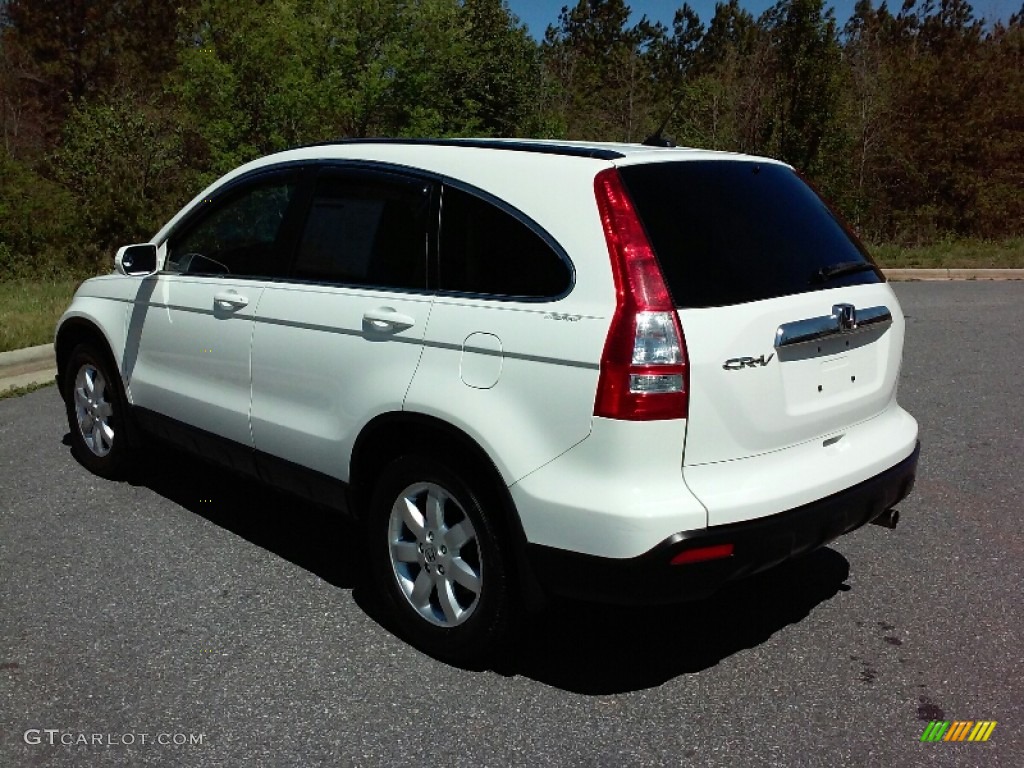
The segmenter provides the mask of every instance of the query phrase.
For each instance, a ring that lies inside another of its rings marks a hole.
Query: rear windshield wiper
[[[838,277],[865,271],[875,271],[875,266],[869,262],[859,261],[847,261],[826,266],[818,270],[811,275],[811,283],[825,282]]]

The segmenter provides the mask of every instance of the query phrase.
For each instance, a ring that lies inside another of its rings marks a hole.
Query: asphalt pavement
[[[109,482],[89,474],[70,456],[62,407],[53,387],[0,402],[0,766],[725,766],[1024,766],[1024,543],[1020,499],[1024,494],[1021,338],[1024,327],[1024,284],[1017,282],[920,282],[895,285],[909,324],[899,400],[920,421],[923,450],[918,483],[894,532],[870,525],[799,561],[739,584],[707,602],[655,609],[627,609],[558,602],[528,621],[515,649],[495,669],[471,672],[442,664],[412,649],[382,626],[353,532],[329,514],[166,449],[147,450],[147,469],[131,482]],[[987,743],[922,743],[921,734],[932,721],[997,721]]]

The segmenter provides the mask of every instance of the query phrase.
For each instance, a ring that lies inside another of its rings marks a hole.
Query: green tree
[[[962,0],[942,0],[938,7],[930,0],[917,7],[912,0],[907,0],[892,26],[891,39],[899,75],[899,87],[893,92],[892,131],[877,168],[878,194],[888,206],[886,236],[908,241],[929,241],[950,234],[965,234],[974,231],[975,203],[980,181],[976,171],[983,151],[979,120],[985,105],[980,102],[987,75],[982,66],[983,24],[974,18],[971,6]]]
[[[0,27],[0,126],[3,147],[9,156],[28,160],[45,152],[52,122],[46,118],[43,106],[42,94],[37,81],[37,67],[34,61],[21,49],[12,44],[8,28]]]
[[[875,187],[880,163],[884,162],[885,148],[892,139],[896,93],[900,86],[898,55],[891,41],[894,20],[884,3],[876,10],[869,0],[858,0],[853,14],[845,26],[843,51],[846,69],[840,108],[841,120],[847,127],[850,146],[850,177],[839,201],[850,216],[856,227],[876,241],[880,236],[879,224],[884,218]]]
[[[820,177],[824,170],[820,162],[823,144],[835,130],[839,96],[841,53],[838,42],[836,25],[832,10],[825,10],[823,0],[783,0],[767,11],[764,19],[770,35],[774,73],[771,137],[769,147],[772,153],[800,168]]]
[[[18,50],[33,63],[33,77],[49,114],[65,116],[68,106],[117,84],[148,91],[158,87],[163,77],[174,65],[176,45],[176,6],[172,3],[151,3],[146,0],[8,0],[5,11],[4,43]]]
[[[538,119],[536,102],[541,86],[541,76],[538,47],[529,36],[526,30],[510,12],[504,0],[463,0],[459,14],[459,35],[453,43],[463,54],[448,69],[448,83],[463,114],[463,121],[482,135],[513,136],[534,131]]]
[[[644,138],[644,130],[652,128],[647,109],[651,102],[649,60],[644,53],[664,30],[644,19],[631,27],[627,26],[631,9],[621,0],[580,0],[574,8],[563,7],[557,26],[548,26],[542,48],[546,69],[561,89],[560,108],[569,138],[594,139],[638,140]]]
[[[672,123],[677,140],[686,144],[716,149],[747,152],[764,152],[769,122],[769,99],[772,83],[771,49],[766,34],[749,12],[740,7],[738,0],[731,0],[726,3],[717,3],[714,14],[691,59],[680,105]]]
[[[203,0],[190,19],[175,88],[193,126],[193,143],[213,171],[222,171],[247,158],[300,143],[345,136],[412,135],[513,134],[527,126],[534,113],[532,99],[540,80],[536,47],[500,0],[347,0],[280,0],[243,7],[231,0]]]
[[[1012,236],[1024,233],[1024,113],[1024,7],[1018,14],[1012,15],[1007,24],[996,24],[985,42],[981,65],[984,72],[983,89],[976,103],[979,112],[978,129],[981,138],[980,159],[977,169],[978,192],[975,201],[977,208],[972,234],[991,237]]]
[[[682,126],[687,137],[692,136],[691,123],[685,117],[677,122],[676,117],[682,108],[684,116],[692,115],[695,90],[692,84],[696,67],[697,56],[704,36],[704,28],[697,14],[687,2],[674,13],[671,34],[659,27],[652,29],[652,40],[645,53],[652,81],[652,94],[654,115],[661,118],[655,129],[667,128],[678,139],[677,133]]]
[[[716,2],[715,12],[699,47],[696,65],[701,72],[713,71],[716,66],[724,63],[728,58],[737,55],[744,57],[752,55],[759,36],[759,29],[752,14],[740,7],[739,0],[728,0],[728,2]]]
[[[163,221],[177,209],[185,195],[182,150],[175,124],[158,110],[140,108],[135,94],[127,92],[118,97],[82,103],[75,107],[64,126],[61,145],[53,157],[54,176],[77,199],[80,248],[84,257],[97,264],[106,263],[114,246],[149,238]]]
[[[77,262],[76,239],[80,223],[77,216],[77,209],[72,194],[61,186],[43,177],[25,164],[12,158],[5,148],[0,147],[0,280],[28,278],[54,277],[82,269]]]

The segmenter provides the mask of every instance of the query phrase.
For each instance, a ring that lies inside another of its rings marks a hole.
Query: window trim
[[[308,184],[306,169],[311,165],[308,161],[275,164],[259,168],[230,180],[216,189],[213,193],[198,201],[175,225],[157,245],[158,249],[163,249],[163,258],[158,275],[197,278],[208,278],[273,282],[281,282],[291,270],[294,252],[297,247],[294,220],[305,203],[305,188]],[[188,274],[165,269],[171,241],[191,227],[200,225],[204,219],[214,214],[222,205],[227,204],[238,190],[245,186],[253,186],[259,179],[277,177],[286,178],[293,173],[295,187],[284,213],[279,234],[283,252],[284,276],[250,275],[228,273],[224,275],[202,273]]]
[[[442,289],[438,283],[437,295],[466,298],[482,299],[491,301],[525,303],[550,303],[564,299],[574,290],[576,282],[576,271],[573,263],[565,249],[548,232],[529,216],[505,201],[475,186],[447,177],[442,177],[439,199],[439,225],[437,235],[437,262],[439,271],[442,257],[441,248],[441,233],[444,223],[444,188],[449,187],[470,195],[496,208],[525,226],[548,246],[564,265],[568,273],[567,287],[561,293],[551,296],[536,296],[510,295]]]
[[[410,169],[395,165],[358,161],[353,162],[345,161],[318,160],[306,163],[312,166],[301,202],[301,217],[296,224],[288,265],[287,276],[276,281],[291,284],[414,295],[434,295],[436,290],[438,222],[437,217],[440,184],[432,175],[423,173],[409,173]],[[426,266],[424,287],[418,288],[343,282],[336,280],[318,280],[294,276],[304,231],[310,216],[315,195],[317,180],[326,172],[332,171],[376,178],[386,183],[410,185],[424,183],[430,186],[424,225],[426,239]]]
[[[297,186],[282,226],[289,229],[284,244],[288,252],[286,274],[277,277],[233,276],[239,279],[256,280],[278,283],[484,300],[491,302],[541,304],[561,301],[572,293],[576,285],[576,268],[567,251],[547,230],[528,215],[505,201],[474,185],[444,174],[398,163],[346,158],[312,158],[282,162],[260,167],[228,181],[216,189],[206,199],[216,201],[231,193],[238,187],[262,176],[295,172]],[[407,182],[424,182],[431,185],[427,226],[428,246],[426,287],[422,289],[343,283],[293,277],[293,271],[302,235],[310,211],[317,177],[322,171],[331,169],[362,171],[394,177]],[[563,293],[549,297],[504,295],[439,289],[441,227],[443,214],[443,189],[446,185],[478,198],[516,219],[546,243],[567,268],[569,279]],[[205,202],[200,200],[184,215],[157,245],[166,252],[169,241],[206,214]],[[182,273],[164,271],[162,262],[158,274],[172,276]]]
[[[432,183],[429,235],[428,279],[426,293],[444,297],[479,299],[495,302],[539,304],[560,301],[571,294],[576,284],[576,268],[567,252],[547,230],[525,213],[497,197],[476,186],[444,174],[397,163],[358,159],[329,158],[302,162],[315,165],[318,173],[326,168],[341,168],[366,171],[396,176],[406,180]],[[440,264],[440,233],[443,216],[443,189],[446,185],[479,198],[497,207],[523,224],[546,243],[564,263],[569,273],[568,285],[563,293],[551,297],[511,296],[440,289],[438,279]],[[360,284],[355,285],[290,278],[287,282],[378,290],[389,290],[405,293],[422,293],[411,289],[399,289],[377,288]]]

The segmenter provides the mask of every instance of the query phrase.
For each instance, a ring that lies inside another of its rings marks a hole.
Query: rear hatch
[[[619,170],[648,234],[680,316],[690,364],[690,396],[684,467],[748,458],[837,434],[882,412],[894,397],[902,351],[903,321],[895,296],[861,245],[823,201],[791,168],[774,162],[736,159],[623,165]]]

